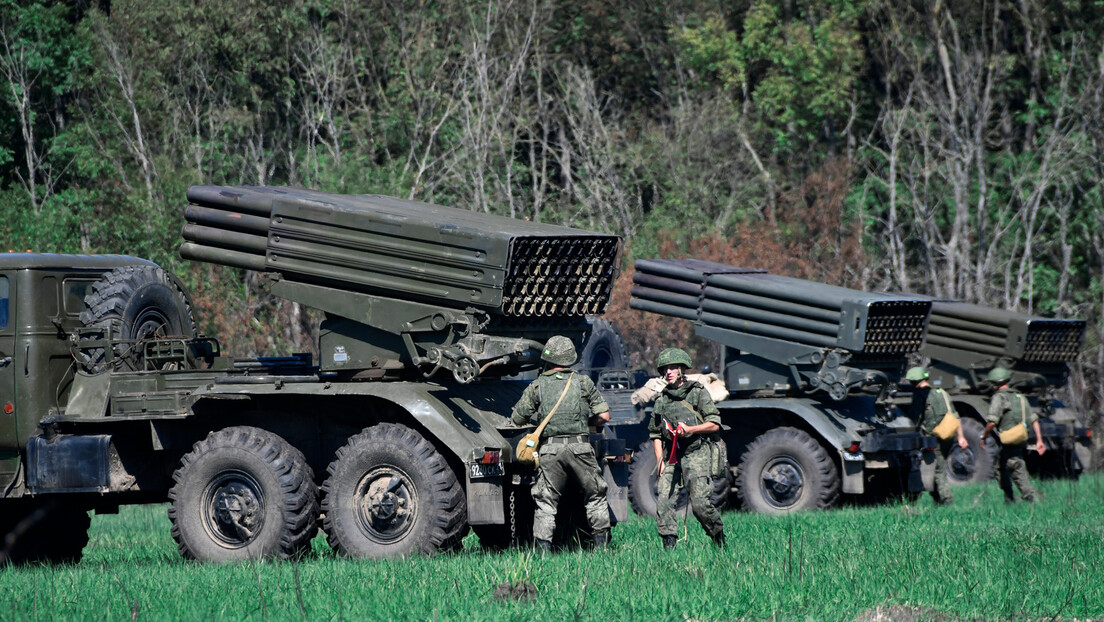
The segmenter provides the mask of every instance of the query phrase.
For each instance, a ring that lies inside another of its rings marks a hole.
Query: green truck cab
[[[453,549],[473,529],[487,547],[519,545],[531,538],[533,468],[513,462],[513,445],[530,427],[513,426],[508,414],[526,384],[507,377],[536,368],[544,339],[563,333],[581,347],[591,328],[587,315],[604,311],[620,257],[620,238],[378,196],[334,195],[299,189],[195,186],[190,192],[181,256],[265,272],[274,293],[324,311],[317,363],[310,354],[248,358],[222,356],[219,341],[197,335],[189,298],[177,279],[150,262],[133,257],[15,254],[0,257],[0,399],[4,411],[0,434],[0,530],[9,535],[0,560],[75,561],[86,543],[90,511],[113,512],[122,504],[168,502],[173,537],[184,557],[213,561],[295,557],[305,550],[320,527],[336,552],[353,557],[388,557]],[[625,518],[623,445],[596,432],[592,437],[612,490],[610,511],[616,521]],[[563,539],[577,538],[574,515],[561,516]]]

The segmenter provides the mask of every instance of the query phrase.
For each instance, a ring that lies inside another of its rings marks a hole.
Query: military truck
[[[997,445],[991,442],[983,449],[979,443],[992,390],[985,378],[992,367],[1003,366],[1013,371],[1012,385],[1027,396],[1040,418],[1040,425],[1047,451],[1042,457],[1034,451],[1034,430],[1030,429],[1027,462],[1030,470],[1037,474],[1076,477],[1090,465],[1092,435],[1081,412],[1063,404],[1057,397],[1058,391],[1068,383],[1069,363],[1077,358],[1087,323],[1078,319],[1049,319],[957,301],[932,299],[932,308],[927,334],[919,354],[928,362],[931,383],[946,390],[962,420],[969,447],[965,450],[955,447],[948,461],[948,476],[952,483],[979,481],[991,478]],[[902,405],[911,400],[910,385],[902,385],[899,395]]]
[[[934,440],[917,432],[914,423],[899,415],[889,396],[905,368],[908,354],[920,349],[931,302],[910,297],[865,292],[775,275],[765,271],[690,259],[636,261],[630,307],[692,322],[698,335],[722,347],[718,370],[728,389],[728,398],[716,403],[722,414],[732,476],[718,488],[733,484],[740,504],[753,512],[780,513],[833,506],[845,495],[856,500],[914,495],[924,488],[920,466],[933,460]],[[655,457],[647,437],[643,410],[631,415],[623,408],[611,416],[610,427],[631,446],[638,445],[630,469],[630,499],[635,510],[646,515],[655,513]],[[603,377],[607,391],[619,382],[632,383],[631,375]]]
[[[317,364],[310,354],[248,358],[223,356],[218,340],[197,335],[190,302],[179,280],[150,262],[132,257],[16,254],[0,255],[0,488],[0,529],[6,535],[1,555],[8,561],[80,559],[91,512],[114,512],[123,504],[168,502],[172,533],[184,557],[212,561],[298,556],[322,526],[333,549],[347,556],[377,558],[456,548],[471,527],[488,546],[505,546],[531,538],[531,468],[513,462],[513,444],[532,428],[512,426],[507,416],[526,384],[499,379],[538,366],[544,339],[562,333],[581,345],[590,327],[587,316],[604,312],[618,268],[620,238],[375,195],[334,195],[297,188],[191,187],[181,257],[264,272],[273,294],[322,310]],[[592,436],[614,492],[611,509],[615,521],[625,516],[623,443]]]

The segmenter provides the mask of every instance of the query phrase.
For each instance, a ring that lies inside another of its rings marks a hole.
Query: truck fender
[[[743,400],[727,400],[716,404],[721,413],[753,410],[758,411],[775,411],[791,414],[807,424],[838,458],[841,480],[841,491],[846,494],[862,494],[864,490],[864,463],[860,454],[857,458],[843,449],[846,445],[862,440],[856,432],[842,427],[822,410],[801,400],[787,399],[745,399]]]

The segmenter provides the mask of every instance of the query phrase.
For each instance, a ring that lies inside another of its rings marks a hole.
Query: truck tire
[[[575,367],[588,372],[595,370],[589,374],[593,380],[597,380],[598,371],[605,369],[624,369],[628,367],[629,357],[622,336],[615,326],[608,320],[601,318],[590,319],[592,330],[579,355],[579,360]]]
[[[331,547],[343,555],[356,558],[381,558],[434,553],[458,533],[467,529],[466,497],[456,475],[433,445],[412,429],[395,423],[381,423],[351,437],[328,467],[329,476],[323,485],[324,529]]]
[[[995,440],[990,439],[984,449],[980,445],[980,439],[984,429],[984,425],[974,418],[963,416],[961,420],[962,429],[968,444],[968,448],[964,450],[955,445],[947,459],[947,474],[949,481],[952,485],[986,481],[993,477],[995,460],[999,449]]]
[[[749,444],[739,466],[739,498],[744,508],[757,513],[781,514],[800,510],[831,507],[838,499],[840,494],[840,480],[837,466],[826,450],[806,432],[792,427],[782,427],[769,430]]]
[[[294,558],[305,552],[317,531],[318,495],[312,471],[301,452],[276,434],[255,427],[239,426],[216,431],[194,445],[173,475],[175,483],[169,493],[171,504],[169,512],[173,535],[184,558],[215,562],[238,561],[261,558]]]
[[[161,267],[138,265],[120,267],[104,274],[101,279],[92,285],[91,292],[85,298],[86,310],[81,313],[81,322],[87,327],[111,324],[115,327],[111,337],[118,339],[137,340],[152,336],[174,336],[193,338],[197,335],[197,328],[192,315],[192,306],[187,294]],[[89,352],[94,366],[103,360],[105,352],[100,349]],[[123,356],[122,365],[128,369],[136,369],[134,357]]]
[[[83,551],[89,540],[88,534],[91,518],[86,508],[56,498],[52,499],[23,499],[7,501],[0,519],[0,565],[11,564],[17,565],[36,563],[61,564],[76,564],[81,560]]]

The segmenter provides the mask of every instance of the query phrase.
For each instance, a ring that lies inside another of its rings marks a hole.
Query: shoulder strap
[[[688,404],[686,400],[681,400],[680,403],[684,406],[698,418],[700,422],[705,423],[705,419],[702,416],[698,411]]]
[[[1025,397],[1022,393],[1018,393],[1017,396],[1019,398],[1021,409],[1021,424],[1026,427],[1026,411],[1028,407],[1027,401]]]
[[[562,402],[570,387],[575,373],[569,373],[569,378],[564,388],[564,389],[556,403],[548,414],[542,421],[536,429],[535,434],[539,437]]]
[[[946,409],[945,413],[955,413],[954,408],[948,395],[946,391],[940,387],[935,387],[936,391],[944,402],[944,405]]]

